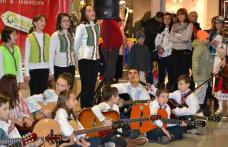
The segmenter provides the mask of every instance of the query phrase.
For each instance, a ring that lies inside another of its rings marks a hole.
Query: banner
[[[69,0],[0,0],[0,30],[1,32],[5,25],[16,29],[18,33],[17,32],[18,36],[17,44],[20,46],[22,55],[23,57],[24,53],[25,40],[28,34],[29,29],[32,27],[32,18],[38,14],[42,14],[46,16],[47,18],[46,26],[44,30],[45,33],[49,33],[50,35],[54,32],[55,28],[55,24],[58,13],[63,12],[69,13]]]

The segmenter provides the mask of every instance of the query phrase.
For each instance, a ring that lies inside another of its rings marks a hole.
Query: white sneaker
[[[223,111],[223,109],[217,109],[217,112],[216,110],[215,115],[221,115]]]

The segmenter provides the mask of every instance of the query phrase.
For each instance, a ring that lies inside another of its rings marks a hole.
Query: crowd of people
[[[223,101],[228,100],[228,90],[224,87],[223,80],[220,70],[225,67],[226,45],[223,41],[224,35],[224,19],[221,15],[214,17],[211,22],[212,26],[210,30],[202,31],[200,25],[197,21],[198,15],[195,11],[188,13],[185,8],[180,8],[176,15],[169,13],[158,12],[153,18],[141,21],[141,25],[145,30],[136,32],[136,43],[130,48],[128,66],[128,83],[117,83],[122,76],[123,64],[123,53],[126,46],[126,39],[121,18],[104,20],[96,20],[96,15],[91,5],[85,5],[81,10],[81,22],[73,33],[72,23],[70,17],[67,13],[60,13],[57,17],[55,31],[51,36],[43,31],[48,21],[44,15],[38,15],[33,18],[33,27],[25,40],[25,54],[24,61],[21,56],[20,49],[16,44],[17,34],[13,28],[5,27],[1,33],[2,44],[0,50],[0,138],[20,138],[24,132],[14,126],[29,127],[33,126],[36,119],[36,115],[40,114],[41,118],[51,118],[57,121],[60,127],[62,135],[67,136],[76,143],[72,146],[98,146],[110,142],[122,147],[127,146],[131,147],[148,143],[148,140],[166,144],[172,141],[182,139],[184,133],[195,128],[183,122],[179,125],[169,125],[165,128],[165,124],[161,119],[153,122],[157,128],[148,132],[142,136],[138,130],[131,130],[129,125],[123,125],[122,131],[116,130],[105,137],[88,138],[84,135],[74,135],[74,128],[70,125],[69,120],[75,120],[80,131],[84,129],[74,111],[78,102],[82,108],[90,108],[94,114],[105,126],[113,125],[113,121],[102,114],[110,109],[119,112],[121,120],[130,117],[118,108],[121,100],[119,94],[128,94],[131,101],[145,100],[150,110],[150,115],[159,114],[160,109],[166,111],[168,120],[173,115],[179,116],[192,115],[204,115],[207,107],[206,96],[209,87],[213,87],[215,96],[218,100],[219,107],[215,114],[220,115],[223,111]],[[104,67],[102,81],[104,85],[101,91],[102,103],[94,104],[95,89],[101,62]],[[78,64],[79,75],[80,73],[81,87],[80,101],[72,90],[74,86],[75,69]],[[29,82],[30,96],[24,99],[20,93],[20,85],[24,82]],[[153,60],[158,63],[159,76],[158,84],[154,87],[153,76]],[[168,103],[169,98],[173,98],[177,103],[187,105],[184,107],[178,107],[171,109]],[[57,103],[54,111],[43,110],[42,106],[51,102]],[[51,79],[55,81],[55,87],[48,89],[48,83]],[[23,77],[22,62],[23,60],[25,69]],[[204,83],[214,75],[214,80]],[[166,75],[169,79],[166,84]],[[146,83],[146,87],[140,83]],[[155,97],[154,101],[150,97]]]

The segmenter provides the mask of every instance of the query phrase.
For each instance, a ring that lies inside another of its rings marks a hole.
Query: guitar
[[[103,112],[102,113],[106,118],[110,119],[110,117],[113,121],[113,125],[112,128],[117,128],[122,126],[125,124],[130,124],[130,127],[132,123],[141,122],[147,121],[156,120],[160,118],[160,116],[156,115],[149,116],[145,117],[139,117],[128,119],[119,119],[119,115],[118,112],[111,110],[113,111]],[[101,123],[98,119],[91,110],[92,109],[86,109],[82,110],[79,114],[79,120],[84,127],[86,128],[90,128],[102,126],[102,121]],[[108,131],[107,132],[93,133],[92,134],[90,133],[87,134],[88,137],[93,137],[102,136],[106,135]],[[140,127],[136,128],[134,129],[139,129]]]
[[[221,121],[221,117],[217,115],[213,116],[209,116],[209,117],[204,116],[190,115],[187,115],[183,116],[179,116],[178,119],[183,120],[189,120],[193,121],[197,120],[201,120],[215,122],[220,122]]]
[[[150,116],[150,111],[149,106],[148,106],[144,104],[137,104],[132,107],[131,115],[130,118],[142,117],[146,117]],[[151,122],[152,121],[148,121],[146,122],[134,123],[130,124],[131,129],[139,129],[142,134],[154,129],[158,127]],[[167,115],[166,111],[161,109],[161,110],[158,111],[158,115],[160,115],[163,122],[165,123],[180,124],[182,123],[182,120],[174,119],[167,119]],[[207,122],[200,120],[196,119],[195,121],[189,121],[185,122],[189,125],[198,126],[203,126],[207,125],[205,123]]]
[[[54,110],[56,107],[57,103],[55,102],[49,102],[46,104],[44,104],[40,102],[39,104],[41,107],[41,111],[49,112],[51,114]],[[46,117],[43,113],[39,112],[35,112],[34,118],[35,120],[39,120],[43,118],[47,118]]]
[[[24,136],[21,138],[0,138],[0,145],[12,145],[16,143],[18,143],[22,145],[23,146],[25,146],[32,143],[33,142],[34,142],[38,139],[37,134],[33,133],[29,133],[31,134],[28,134]]]
[[[167,103],[170,107],[171,111],[172,110],[178,107],[180,108],[187,107],[189,107],[185,104],[180,104],[175,100],[171,98],[170,98]]]
[[[162,109],[158,109],[158,113],[161,117],[162,123],[163,121],[164,125],[165,129],[167,126],[167,124],[176,124],[181,125],[183,120],[175,119],[167,119],[168,117],[166,110]],[[200,127],[204,127],[206,126],[206,122],[205,121],[198,119],[193,120],[195,121],[191,120],[184,120],[185,123],[189,126]],[[153,124],[153,127],[150,129],[152,130],[157,128],[157,126]]]
[[[132,101],[130,95],[126,93],[122,93],[124,94],[119,94],[120,99],[119,104],[120,112],[126,115],[126,116],[130,116],[132,106],[139,103],[146,103],[150,100],[138,100]],[[151,100],[153,100],[152,98]]]
[[[69,139],[71,138],[60,135],[61,134],[60,127],[57,121],[50,119],[42,119],[36,124],[34,128],[34,132],[36,132],[38,136],[45,136],[43,147],[54,147],[58,146],[62,147],[70,145],[75,144],[74,141],[73,141]],[[114,127],[112,126],[108,126],[98,127],[86,129],[80,130],[76,130],[78,129],[77,122],[73,120],[72,120],[69,122],[74,129],[74,132],[72,132],[76,135],[83,134],[100,131],[112,129]],[[44,128],[45,126],[45,130]]]

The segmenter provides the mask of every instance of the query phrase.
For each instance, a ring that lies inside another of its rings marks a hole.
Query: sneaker
[[[217,109],[217,112],[216,110],[215,115],[221,115],[223,111],[222,109]]]
[[[167,136],[163,136],[158,138],[158,143],[163,144],[168,144],[170,141],[168,137]]]

